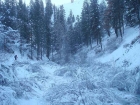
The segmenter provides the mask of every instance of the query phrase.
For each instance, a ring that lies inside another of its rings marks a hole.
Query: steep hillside
[[[139,54],[140,46],[140,32],[139,27],[131,28],[126,26],[123,38],[119,37],[120,38],[116,38],[115,34],[113,32],[111,37],[107,37],[103,39],[103,50],[101,51],[98,49],[96,45],[92,45],[96,47],[92,50],[88,52],[88,58],[94,58],[94,60],[102,63],[106,63],[110,64],[115,67],[121,67],[130,70],[134,69],[140,65],[140,60],[139,62],[140,56],[140,52]]]

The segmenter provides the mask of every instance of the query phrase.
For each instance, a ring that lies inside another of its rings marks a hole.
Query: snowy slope
[[[123,38],[116,38],[114,32],[111,37],[105,38],[103,41],[103,51],[100,53],[96,54],[96,50],[95,49],[90,51],[88,54],[89,59],[90,58],[94,58],[92,57],[96,58],[95,60],[99,61],[97,62],[105,63],[109,63],[113,65],[111,66],[122,67],[127,66],[127,69],[131,70],[140,65],[140,52],[139,54],[140,46],[140,32],[139,27],[132,28],[128,27],[126,27],[125,30]],[[113,49],[111,52],[110,50],[113,48]],[[98,55],[102,54],[101,55],[101,56]],[[100,57],[97,57],[98,56]]]

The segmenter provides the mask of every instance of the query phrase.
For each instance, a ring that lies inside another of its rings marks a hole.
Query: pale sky
[[[65,4],[66,3],[70,3],[72,1],[70,0],[51,0],[53,4],[58,5]]]
[[[52,4],[59,5],[67,3],[70,3],[72,1],[70,0],[51,0]],[[30,0],[24,0],[28,5],[30,2]],[[45,2],[47,0],[42,0]]]

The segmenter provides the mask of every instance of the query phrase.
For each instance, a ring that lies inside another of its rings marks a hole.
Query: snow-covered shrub
[[[4,85],[8,84],[6,82],[6,79],[2,76],[4,75],[0,74],[0,85],[4,86]]]
[[[123,48],[127,48],[130,47],[130,44],[127,44],[123,45]]]
[[[73,68],[67,67],[68,68],[63,68],[55,71],[54,74],[58,76],[62,76],[71,77],[75,77],[76,73],[77,75],[77,70]]]
[[[30,96],[28,95],[32,95],[30,94],[34,91],[33,88],[33,82],[29,81],[25,80],[27,81],[18,81],[11,84],[11,88],[15,91],[15,94],[17,98],[22,98],[20,97],[24,98],[28,98]]]
[[[125,91],[134,92],[135,82],[134,76],[132,76],[130,72],[121,72],[117,74],[116,74],[111,82],[111,87],[114,87],[121,91]]]
[[[115,99],[116,96],[115,95],[112,91],[107,89],[101,88],[98,89],[98,88],[91,90],[86,88],[87,89],[82,89],[78,87],[78,80],[77,82],[69,84],[65,84],[61,85],[63,84],[54,87],[47,91],[49,92],[46,93],[46,97],[45,97],[47,105],[111,105],[111,104],[113,105],[113,103],[118,101],[119,100]],[[118,103],[117,105],[122,105]]]
[[[135,87],[135,93],[139,95],[140,95],[140,67],[136,67],[133,71],[132,73],[135,77],[136,78]]]
[[[126,68],[125,69],[131,65],[131,63],[129,61],[125,60],[121,63],[123,63],[122,67]]]
[[[140,78],[139,78],[136,84],[136,86],[135,93],[139,95],[140,95]]]
[[[49,90],[46,94],[46,97],[47,105],[76,105],[73,103],[77,102],[79,95],[78,91],[73,87],[73,85],[68,84],[65,84],[61,85],[55,86]]]
[[[3,85],[8,86],[13,80],[14,82],[14,74],[12,70],[13,69],[11,69],[8,67],[4,65],[1,65],[0,72],[0,78],[1,76],[0,80],[0,84]]]
[[[66,72],[64,76],[67,77],[73,77],[77,74],[76,73],[70,70],[71,71]]]
[[[111,82],[111,87],[114,87],[121,91],[130,91],[128,92],[133,93],[140,94],[140,71],[139,67],[136,67],[134,70],[130,71],[125,71],[117,73],[113,78],[113,80]]]
[[[99,44],[98,46],[97,46],[94,48],[95,54],[98,54],[102,52],[102,50]]]
[[[132,40],[131,45],[135,44],[140,38],[140,35],[138,36],[134,39]]]
[[[136,94],[140,95],[140,78],[139,78],[136,84],[136,91],[135,89]]]
[[[96,88],[96,87],[93,83],[92,81],[88,80],[83,80],[85,81],[81,81],[78,85],[79,89],[81,90],[85,89],[92,90]]]
[[[0,105],[16,105],[15,101],[16,102],[15,96],[16,96],[15,90],[14,92],[11,88],[7,87],[1,87],[0,85]]]
[[[87,51],[86,50],[82,50],[84,51],[80,51],[77,55],[74,56],[77,58],[73,58],[72,62],[74,62],[80,65],[81,65],[85,64],[87,57]]]
[[[29,65],[28,69],[27,70],[34,73],[35,72],[41,72],[42,70],[42,68],[38,65],[34,65],[36,64],[32,65]]]
[[[83,70],[77,71],[77,72],[73,82],[73,85],[76,85],[78,89],[83,90],[92,90],[96,88],[94,81],[92,77],[92,76],[95,74],[87,70],[81,69]]]
[[[131,72],[132,75],[137,75],[140,71],[140,67],[139,66],[137,67],[133,70]]]
[[[107,51],[111,53],[117,49],[120,45],[120,42],[121,38],[117,38],[116,40],[116,37],[112,37],[114,38],[108,39],[106,47]]]
[[[111,87],[114,87],[121,91],[126,91],[126,86],[125,82],[126,84],[127,75],[123,72],[116,74],[111,83]]]
[[[25,92],[23,90],[19,90],[22,88],[16,88],[14,89],[16,93],[16,97],[19,98],[21,98],[25,95],[23,93]]]
[[[67,68],[61,68],[63,69],[56,70],[54,73],[55,75],[60,76],[64,76],[64,74],[68,71]]]

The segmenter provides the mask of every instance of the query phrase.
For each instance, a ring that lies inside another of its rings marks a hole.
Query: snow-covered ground
[[[11,29],[4,31],[2,26],[0,27],[1,35],[1,40],[5,35],[9,43],[11,47],[7,50],[12,53],[7,53],[2,50],[0,53],[0,59],[1,63],[0,70],[0,105],[139,105],[140,101],[140,60],[140,52],[139,54],[140,46],[140,38],[139,27],[132,28],[128,27],[125,28],[125,33],[123,38],[116,38],[113,32],[111,37],[105,36],[103,39],[103,50],[101,51],[99,46],[93,43],[92,48],[88,48],[84,47],[71,59],[71,63],[64,65],[60,65],[45,59],[41,61],[31,60],[25,54],[22,57],[19,52],[19,36],[18,32]],[[17,61],[14,60],[14,56],[15,54],[19,55]]]
[[[113,36],[103,39],[103,51],[97,54],[96,54],[98,50],[95,50],[95,49],[88,52],[88,58],[96,57],[95,61],[97,61],[103,63],[108,63],[112,64],[112,66],[120,67],[124,67],[128,69],[128,70],[132,70],[140,65],[140,52],[139,54],[140,46],[140,32],[139,27],[131,28],[126,26],[123,38],[116,38],[114,33],[111,35]]]
[[[5,39],[8,41],[7,45],[7,49],[8,53],[3,50],[0,51],[0,105],[140,105],[140,49],[140,32],[139,27],[131,28],[126,26],[123,38],[116,38],[115,34],[112,31],[111,37],[105,36],[102,41],[103,47],[101,51],[100,47],[93,43],[92,48],[88,48],[84,47],[72,58],[70,63],[65,65],[60,65],[45,59],[41,61],[31,60],[26,56],[26,52],[22,55],[20,54],[19,47],[19,35],[18,31],[15,31],[0,24],[0,48]],[[74,15],[80,15],[82,10],[83,2],[85,0],[77,0],[73,3],[63,4],[66,11],[66,17],[68,17],[71,8]],[[14,56],[15,54],[19,55],[17,61],[14,60]]]

